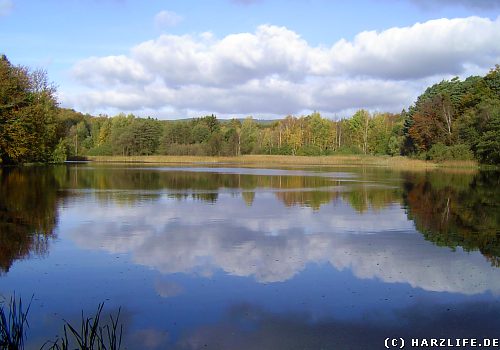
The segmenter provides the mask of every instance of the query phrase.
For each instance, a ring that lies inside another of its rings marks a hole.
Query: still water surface
[[[82,310],[90,315],[103,300],[106,312],[115,313],[121,307],[127,349],[381,349],[386,337],[500,338],[500,193],[498,172],[441,171],[399,172],[378,168],[292,168],[270,169],[218,167],[183,167],[76,164],[48,168],[0,169],[0,294],[6,298],[15,293],[27,299],[34,295],[29,317],[28,348],[38,349],[43,342],[61,333],[63,319],[77,324]]]

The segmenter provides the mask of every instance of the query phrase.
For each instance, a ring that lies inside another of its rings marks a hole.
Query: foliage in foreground
[[[101,316],[104,305],[102,302],[98,307],[96,313],[93,317],[85,317],[82,310],[81,322],[80,327],[76,328],[66,321],[63,328],[63,337],[57,337],[55,341],[48,341],[42,345],[41,350],[67,350],[71,349],[80,350],[120,350],[122,342],[123,325],[119,324],[120,310],[118,312],[116,318],[110,315],[110,323],[103,326]],[[29,326],[27,318],[31,302],[24,311],[21,297],[17,301],[14,295],[10,300],[6,310],[3,304],[0,308],[0,350],[23,350],[25,347],[26,331]]]
[[[48,80],[45,71],[39,70],[32,71],[25,67],[12,65],[3,54],[0,58],[0,161],[4,164],[13,164],[27,162],[47,162],[52,160],[52,151],[57,143],[56,134],[56,116],[58,112],[57,103],[55,96],[55,87]]]

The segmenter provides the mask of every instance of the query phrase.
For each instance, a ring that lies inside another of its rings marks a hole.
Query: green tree
[[[64,163],[67,159],[67,149],[65,141],[62,138],[57,145],[53,152],[52,159],[53,163]]]
[[[310,116],[309,121],[308,119],[311,135],[311,144],[316,147],[320,149],[322,152],[326,151],[330,142],[329,137],[331,133],[331,124],[327,119],[323,119],[319,113],[315,112]]]
[[[243,122],[241,128],[241,154],[248,154],[253,153],[256,149],[257,140],[258,134],[258,128],[255,122],[252,117],[247,117]]]
[[[241,153],[241,122],[236,119],[232,119],[225,125],[224,132],[224,154],[230,156],[239,156]]]
[[[481,161],[485,163],[496,164],[500,164],[500,108],[497,107],[494,113],[492,113],[491,119],[489,125],[485,128],[484,132],[480,135],[479,140],[476,147],[477,149],[477,153]]]
[[[214,156],[220,156],[222,152],[223,146],[223,138],[221,133],[217,131],[217,132],[212,133],[209,139],[207,144],[208,150],[209,155]]]
[[[387,154],[388,154],[392,156],[400,155],[401,143],[397,136],[393,135],[389,138],[387,148]]]
[[[221,131],[220,130],[220,122],[219,122],[214,114],[212,114],[212,115],[201,118],[201,121],[207,125],[209,129],[211,134],[215,132]]]
[[[383,155],[383,154],[396,155],[400,153],[401,131],[403,122],[400,115],[387,113],[379,113],[374,115],[370,121],[368,135],[368,147],[369,153]]]
[[[349,127],[352,137],[352,139],[355,144],[364,154],[368,154],[368,138],[370,122],[370,117],[369,113],[365,110],[358,110],[349,121]]]
[[[12,65],[3,54],[0,58],[0,159],[3,164],[30,162],[34,161],[39,162],[50,161],[53,150],[57,143],[55,119],[57,112],[57,105],[54,86],[48,82],[46,72],[39,70],[31,71],[27,68]]]
[[[72,146],[70,146],[70,153],[77,156],[85,154],[90,145],[86,142],[85,142],[90,135],[89,131],[85,122],[82,121],[77,124],[72,126],[69,131],[67,139],[67,143]]]
[[[131,155],[151,155],[156,153],[159,147],[159,141],[162,131],[160,123],[156,120],[152,118],[148,117],[148,118],[135,118],[128,128],[131,129],[128,131],[132,134],[133,140],[133,146],[131,150]]]
[[[301,119],[292,116],[288,116],[283,120],[281,120],[278,126],[279,128],[279,143],[280,153],[285,154],[297,155],[298,150],[303,146],[303,137],[304,131]]]
[[[192,139],[194,143],[203,143],[207,142],[210,137],[211,132],[207,124],[202,122],[198,122],[194,127],[192,130]]]

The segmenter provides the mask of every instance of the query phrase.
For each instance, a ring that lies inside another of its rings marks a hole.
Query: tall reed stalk
[[[102,314],[104,303],[100,303],[94,317],[85,317],[82,310],[80,326],[76,328],[65,320],[64,327],[64,335],[61,337],[57,337],[55,341],[48,341],[39,349],[58,350],[120,350],[122,342],[123,325],[119,324],[119,320],[121,309],[119,309],[116,318],[111,315],[109,324],[102,325]],[[33,298],[33,296],[25,311],[21,298],[16,299],[15,294],[8,303],[0,303],[0,350],[24,350],[25,346],[26,331],[29,326],[27,317]]]
[[[0,350],[17,350],[24,349],[24,342],[26,335],[26,329],[29,327],[27,317],[33,296],[25,311],[23,308],[23,304],[20,297],[17,302],[15,295],[9,299],[7,311],[5,307],[5,303],[2,303],[0,307]]]
[[[71,349],[84,350],[118,350],[121,348],[123,329],[123,325],[118,325],[121,309],[119,309],[116,319],[110,314],[110,324],[101,325],[101,314],[105,303],[100,303],[94,317],[85,317],[82,310],[81,321],[79,330],[72,326],[69,322],[65,321],[64,330],[64,336],[53,342],[48,342],[41,347],[44,349],[48,346],[47,350],[67,350]]]

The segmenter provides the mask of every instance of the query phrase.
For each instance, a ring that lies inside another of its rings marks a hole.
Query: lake
[[[354,167],[309,167],[263,168],[218,166],[110,165],[87,163],[61,166],[0,169],[0,294],[5,301],[14,293],[26,302],[34,295],[29,312],[28,349],[39,349],[44,342],[62,333],[64,320],[77,325],[83,310],[89,317],[103,301],[105,313],[116,315],[120,307],[126,349],[382,349],[386,338],[496,338],[500,337],[500,192],[498,171],[475,172],[471,170],[395,171],[384,168]]]

